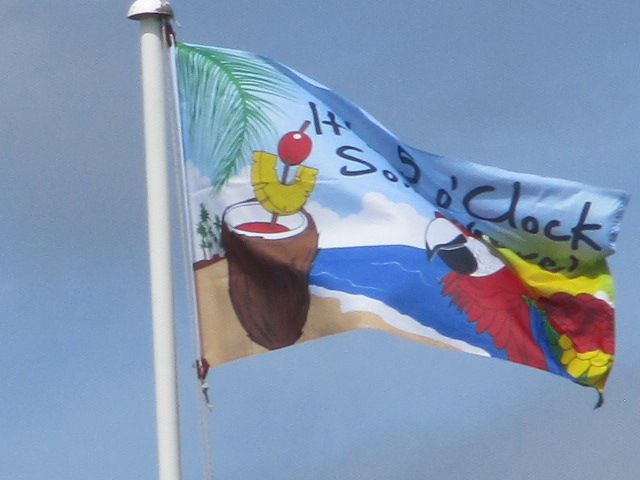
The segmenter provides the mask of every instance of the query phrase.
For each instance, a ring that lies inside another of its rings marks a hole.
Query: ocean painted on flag
[[[201,377],[209,366],[356,328],[380,329],[431,345],[509,360],[553,372],[602,392],[614,358],[613,284],[605,260],[612,253],[627,197],[624,192],[498,169],[430,154],[405,145],[365,112],[313,80],[268,59],[244,52],[178,43],[175,50],[184,153],[184,171],[202,353]]]

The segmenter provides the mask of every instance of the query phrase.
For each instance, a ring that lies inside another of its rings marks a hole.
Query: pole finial
[[[136,0],[130,7],[127,14],[129,19],[136,20],[140,20],[147,16],[152,16],[156,15],[161,16],[165,16],[169,18],[173,18],[174,14],[173,10],[168,1],[164,0]]]

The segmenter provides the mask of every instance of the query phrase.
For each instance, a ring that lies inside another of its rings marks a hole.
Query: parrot
[[[540,268],[528,263],[507,249],[495,248],[451,220],[438,214],[427,226],[425,237],[427,259],[432,260],[436,255],[452,270],[441,279],[442,291],[458,309],[466,313],[468,320],[475,323],[477,333],[488,332],[496,347],[504,351],[508,360],[561,374],[580,384],[596,388],[601,396],[597,406],[602,405],[602,394],[605,381],[613,362],[614,345],[613,308],[606,299],[595,296],[584,279],[556,278],[561,273],[541,272],[548,275],[546,289],[531,287],[522,281],[519,274],[535,268],[537,277],[541,275]],[[564,285],[568,291],[550,291],[548,285]]]

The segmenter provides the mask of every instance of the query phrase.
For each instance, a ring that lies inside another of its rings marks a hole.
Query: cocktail
[[[267,349],[276,349],[293,344],[301,335],[307,316],[310,301],[308,283],[308,276],[318,248],[318,234],[313,218],[302,208],[314,186],[317,170],[300,165],[311,151],[311,140],[304,132],[310,122],[305,122],[299,130],[288,133],[281,138],[278,147],[278,155],[284,164],[283,174],[279,179],[276,168],[278,156],[265,152],[253,152],[252,181],[256,198],[230,206],[225,211],[223,217],[222,238],[228,260],[229,282],[229,294],[236,314],[250,338]],[[288,172],[292,166],[296,166],[295,178],[287,184]]]

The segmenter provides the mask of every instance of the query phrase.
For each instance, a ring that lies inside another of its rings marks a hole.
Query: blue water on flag
[[[448,297],[443,295],[440,279],[451,271],[439,258],[428,260],[424,249],[401,245],[371,246],[320,249],[310,274],[310,284],[354,295],[361,295],[378,300],[402,314],[409,316],[424,326],[431,327],[444,336],[462,340],[472,345],[483,349],[493,357],[506,358],[504,351],[496,348],[490,336],[485,333],[477,334],[475,323],[468,321],[465,313],[458,310]]]

